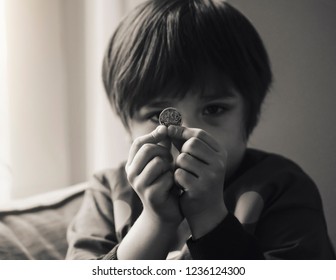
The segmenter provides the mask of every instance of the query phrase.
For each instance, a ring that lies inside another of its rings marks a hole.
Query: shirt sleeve
[[[226,218],[215,229],[199,239],[195,240],[189,239],[187,243],[190,252],[193,259],[221,259],[242,260],[265,259],[310,259],[314,260],[327,259],[335,259],[334,251],[328,236],[323,216],[317,210],[307,209],[293,208],[295,209],[284,209],[279,212],[275,212],[261,220],[255,235],[248,233],[233,214],[228,214]]]
[[[113,214],[113,206],[109,188],[105,186],[96,178],[94,178],[89,187],[85,192],[82,204],[76,216],[68,228],[67,237],[69,246],[66,257],[68,259],[103,259],[108,253],[108,258],[110,259],[117,255],[115,254],[118,242],[115,234]]]
[[[246,232],[235,216],[229,213],[219,225],[215,229],[204,236],[196,240],[189,239],[187,243],[190,253],[193,259],[215,259],[222,260],[226,259],[237,260],[243,260],[264,259],[264,256],[259,248],[258,243],[254,236]]]
[[[258,226],[255,234],[261,242],[263,252],[266,259],[286,259],[290,260],[299,259],[324,260],[329,259],[335,259],[334,251],[328,235],[325,220],[322,212],[315,209],[294,207],[295,208],[279,209],[273,211],[265,216]]]

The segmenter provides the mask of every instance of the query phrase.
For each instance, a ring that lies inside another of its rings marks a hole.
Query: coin
[[[168,127],[170,125],[176,125],[181,126],[182,121],[182,117],[180,113],[178,110],[172,107],[167,107],[169,108],[165,108],[160,114],[159,119],[160,124]]]

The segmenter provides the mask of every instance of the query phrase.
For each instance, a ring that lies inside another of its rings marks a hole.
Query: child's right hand
[[[140,198],[143,205],[145,214],[156,222],[172,224],[179,224],[182,220],[182,215],[179,208],[178,197],[172,191],[174,184],[174,177],[172,167],[172,156],[170,152],[170,148],[158,143],[168,140],[168,132],[166,126],[158,126],[154,131],[149,134],[136,138],[131,146],[128,160],[125,167],[128,180],[131,185]]]

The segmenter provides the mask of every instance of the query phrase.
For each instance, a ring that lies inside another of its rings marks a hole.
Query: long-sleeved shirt
[[[320,195],[315,184],[297,164],[281,156],[252,149],[247,149],[240,166],[234,175],[224,184],[224,199],[229,213],[217,227],[199,239],[193,240],[190,236],[190,232],[187,222],[183,221],[176,232],[175,243],[167,257],[173,259],[335,259],[334,251],[329,238]],[[68,229],[68,236],[69,248],[66,258],[73,259],[115,259],[118,245],[128,232],[142,211],[141,201],[128,182],[123,165],[116,169],[107,170],[95,175],[86,193],[80,210]]]

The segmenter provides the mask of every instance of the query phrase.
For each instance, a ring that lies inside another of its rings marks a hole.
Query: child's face
[[[244,120],[244,104],[242,96],[237,91],[232,88],[225,88],[222,83],[212,83],[207,86],[203,92],[188,92],[186,96],[182,99],[178,98],[164,97],[167,96],[164,91],[160,98],[151,101],[147,104],[139,109],[129,121],[130,133],[132,140],[138,137],[152,132],[158,125],[158,117],[161,111],[167,107],[174,107],[182,114],[182,126],[202,129],[211,135],[217,142],[223,151],[226,151],[228,155],[226,178],[230,177],[238,166],[243,156],[246,146],[246,142]]]

